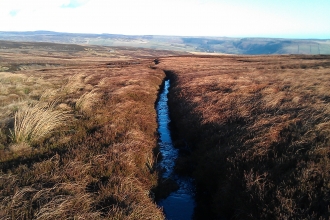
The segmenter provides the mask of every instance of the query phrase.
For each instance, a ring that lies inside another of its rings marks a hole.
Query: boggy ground
[[[224,217],[228,219],[328,219],[330,215],[330,74],[330,56],[291,56],[251,56],[189,57],[164,58],[158,60],[158,68],[165,70],[173,82],[170,94],[170,109],[175,128],[180,138],[176,137],[178,147],[182,147],[187,156],[178,161],[177,171],[190,174],[195,178],[197,187],[197,200],[196,219],[216,219]],[[190,148],[191,153],[184,148],[187,143]]]
[[[158,176],[154,169],[154,150],[157,139],[157,125],[154,105],[157,98],[159,88],[165,76],[164,72],[153,68],[153,59],[145,59],[155,55],[171,55],[171,52],[146,51],[137,49],[131,50],[127,49],[99,48],[74,45],[60,45],[41,43],[18,43],[2,42],[0,53],[0,184],[0,219],[164,219],[162,211],[152,200],[150,191],[157,183]],[[113,56],[108,50],[116,50],[117,55]]]

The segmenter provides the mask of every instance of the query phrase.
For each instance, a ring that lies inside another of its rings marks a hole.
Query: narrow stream
[[[174,173],[174,167],[176,158],[179,156],[179,151],[173,145],[169,128],[169,124],[170,120],[169,115],[168,100],[167,96],[169,91],[170,80],[166,80],[164,87],[156,107],[157,110],[158,130],[160,137],[159,141],[160,151],[162,155],[162,159],[159,164],[160,168],[163,170],[162,177],[166,179],[171,178],[178,184],[179,188],[177,191],[173,192],[166,198],[158,201],[158,205],[162,207],[164,211],[165,215],[168,220],[187,220],[192,219],[195,205],[194,198],[194,188],[193,181],[191,178],[179,176]]]

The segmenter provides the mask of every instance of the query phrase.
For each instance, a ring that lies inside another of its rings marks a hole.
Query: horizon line
[[[66,34],[80,34],[101,35],[111,35],[132,36],[152,36],[173,37],[179,37],[186,38],[184,37],[201,38],[237,38],[241,39],[248,38],[272,39],[283,39],[302,40],[330,40],[330,38],[326,38],[308,37],[300,37],[270,36],[222,36],[202,35],[181,35],[161,34],[129,34],[109,33],[102,33],[82,32],[69,32],[61,31],[43,30],[23,31],[16,31],[18,30],[12,31],[8,31],[0,30],[0,32],[8,32],[23,33],[30,32],[32,33],[41,32],[59,33]]]

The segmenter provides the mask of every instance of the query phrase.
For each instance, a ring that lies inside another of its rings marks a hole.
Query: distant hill
[[[60,43],[81,44],[111,46],[118,46],[137,47],[155,49],[194,52],[222,53],[231,54],[318,54],[330,54],[330,39],[325,40],[315,39],[291,39],[269,38],[240,38],[218,37],[193,37],[165,36],[143,35],[142,36],[109,34],[87,34],[65,33],[46,31],[20,32],[0,32],[0,40],[20,41],[29,42],[47,42]]]

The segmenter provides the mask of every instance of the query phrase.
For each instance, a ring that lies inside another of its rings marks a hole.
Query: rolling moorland
[[[157,67],[163,69],[172,80],[169,101],[171,116],[176,137],[176,146],[187,155],[177,162],[177,172],[193,176],[196,182],[197,209],[195,214],[197,219],[265,219],[330,219],[330,104],[330,56],[294,56],[258,56],[180,57],[159,59]]]
[[[151,35],[139,36],[134,36],[110,34],[84,34],[62,33],[46,31],[22,32],[0,32],[0,40],[43,42],[82,44],[109,46],[120,46],[171,50],[178,51],[218,53],[233,54],[320,54],[330,54],[330,40],[310,39],[291,39],[269,38],[241,38],[219,37],[191,37],[169,36],[155,36]]]
[[[166,77],[172,79],[169,100],[175,144],[185,155],[177,160],[176,170],[179,174],[192,176],[196,182],[196,219],[232,219],[328,219],[330,211],[329,193],[330,189],[330,120],[330,91],[330,55],[294,55],[248,56],[230,55],[214,56],[190,55],[185,52],[139,48],[94,46],[67,44],[18,42],[0,41],[0,218],[8,219],[165,219],[162,210],[153,201],[155,189],[159,184],[159,172],[156,168],[157,152],[157,128],[155,104],[161,85]]]
[[[111,48],[45,43],[22,43],[1,41],[0,54],[0,187],[0,219],[164,219],[163,213],[151,198],[151,189],[157,186],[158,176],[154,169],[154,152],[157,141],[157,127],[155,105],[159,88],[165,76],[163,70],[153,69],[154,61],[149,57],[177,55],[175,52],[140,49]]]

